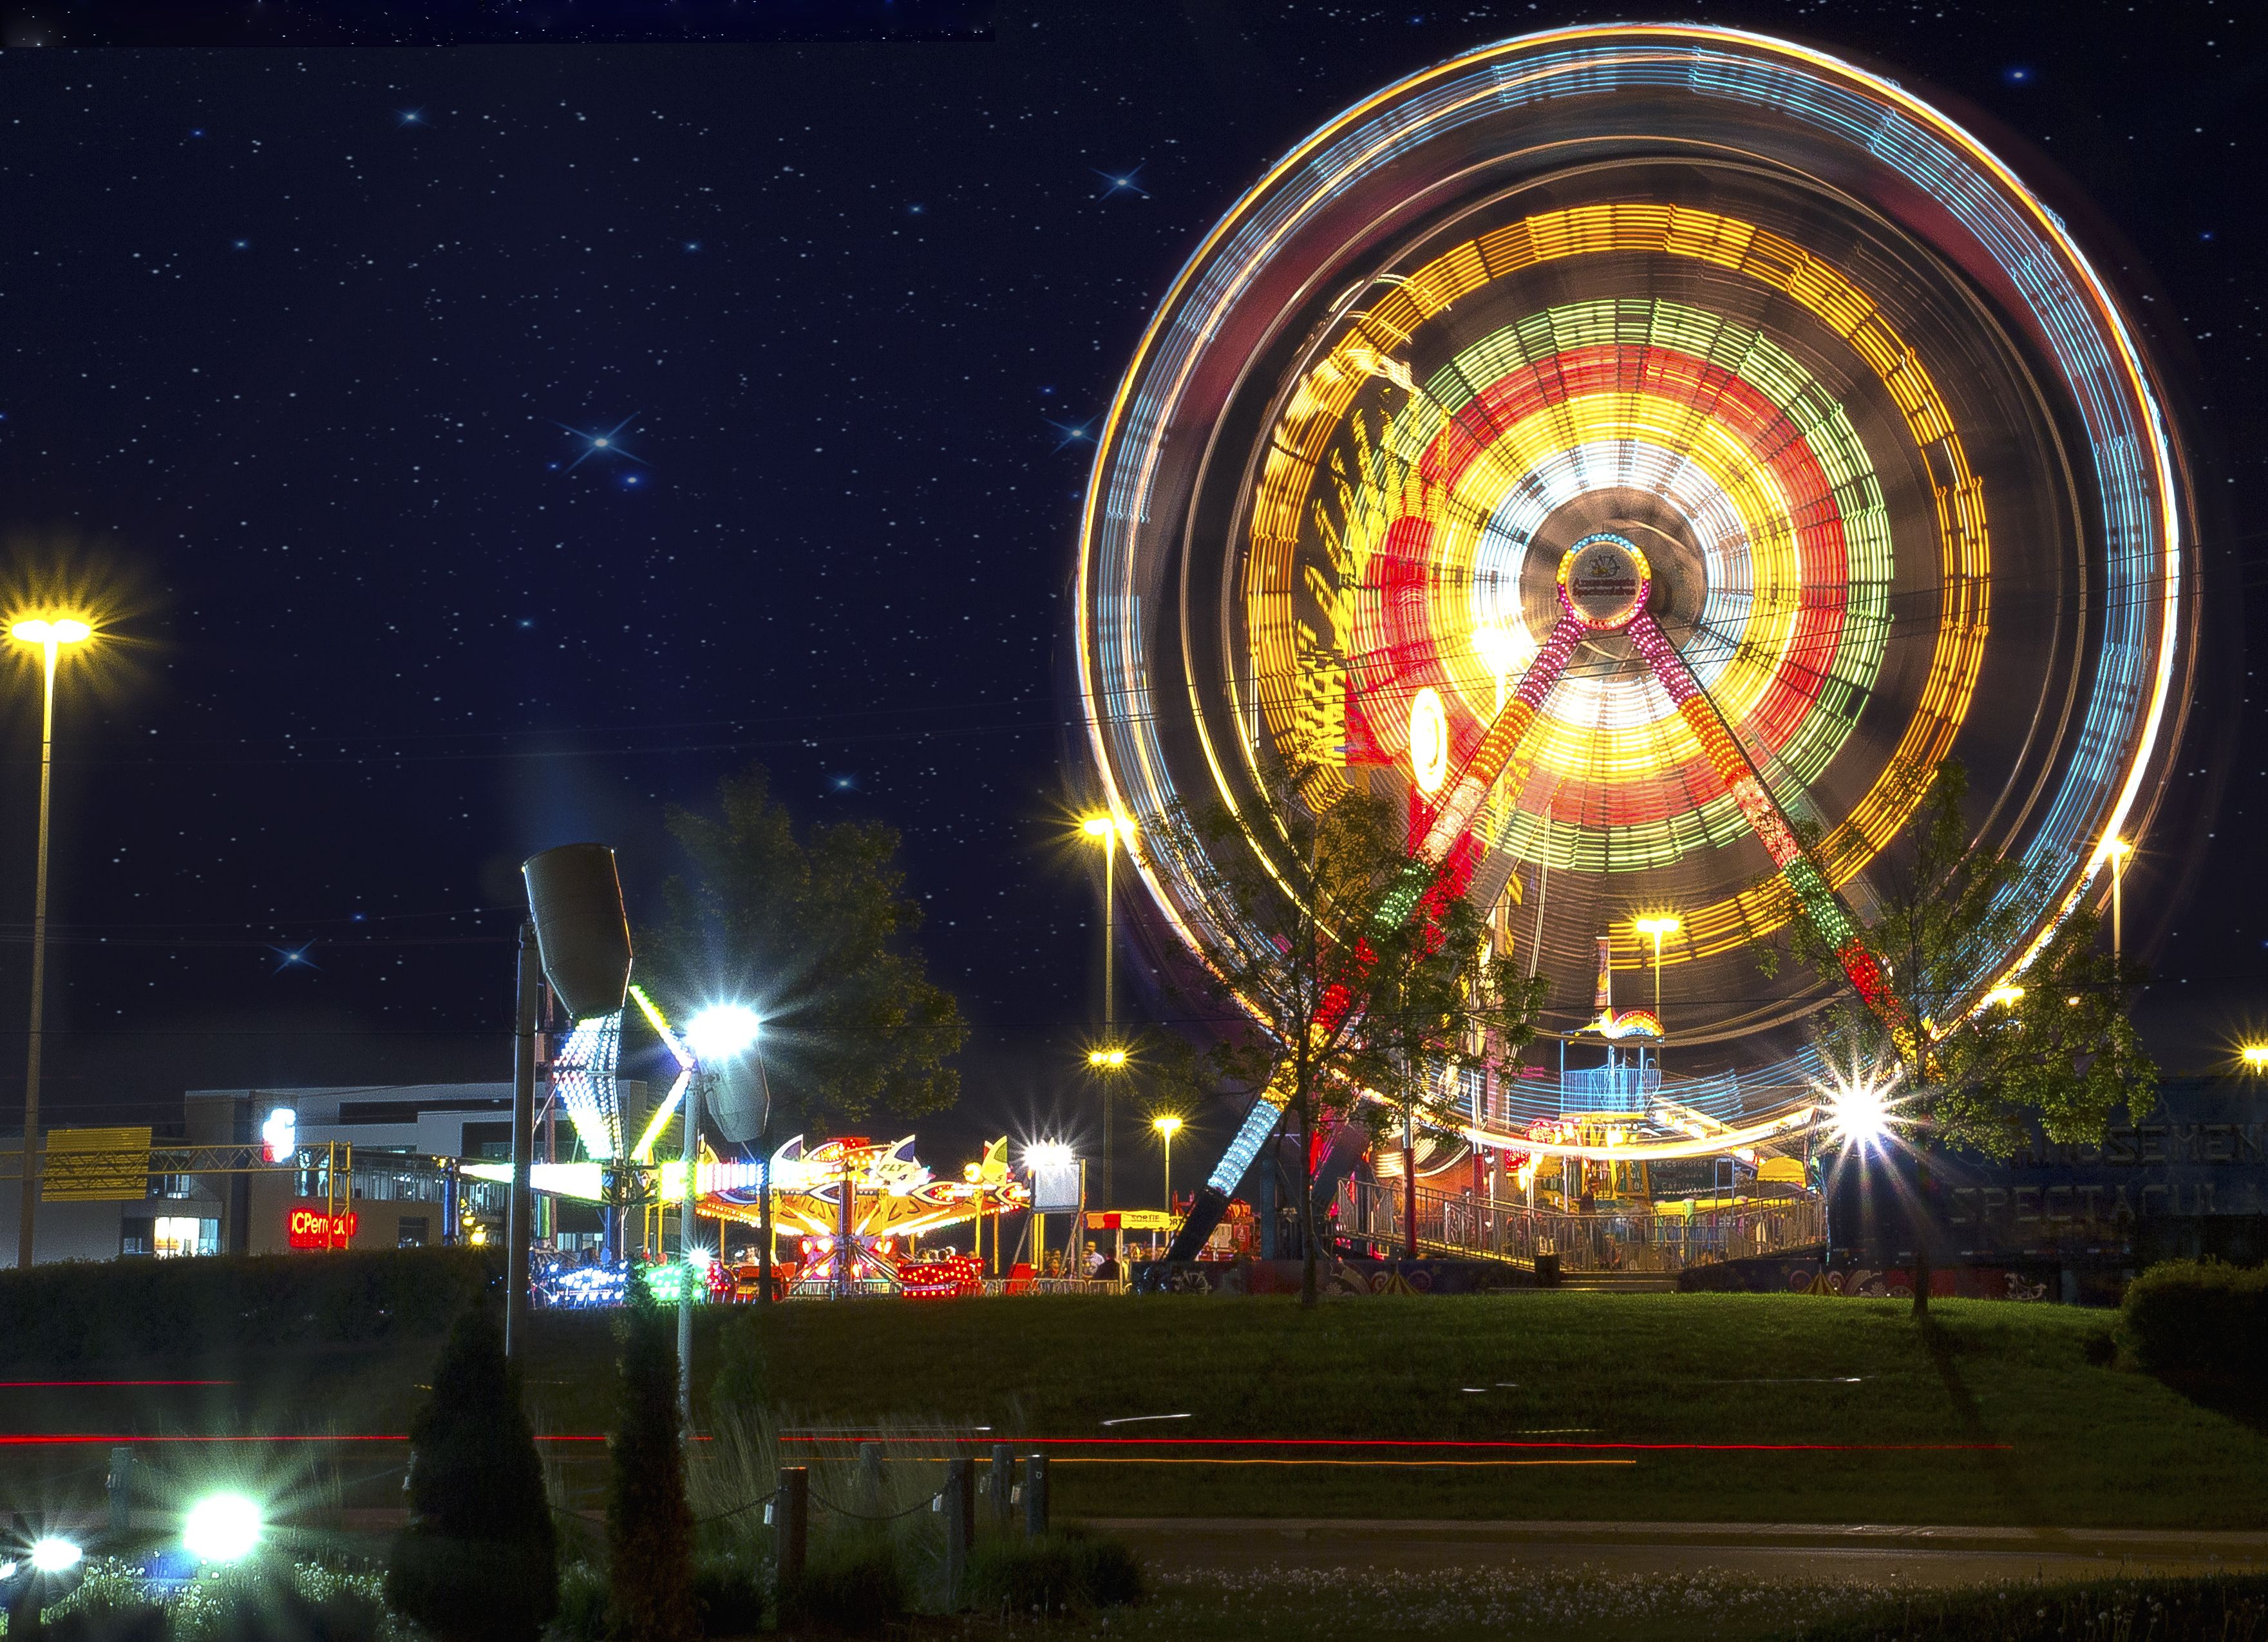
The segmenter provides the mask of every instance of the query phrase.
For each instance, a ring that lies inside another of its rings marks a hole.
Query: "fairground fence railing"
[[[1557,1255],[1561,1271],[1673,1273],[1691,1266],[1819,1245],[1825,1234],[1824,1207],[1817,1199],[1749,1200],[1712,1205],[1706,1197],[1693,1201],[1690,1211],[1568,1212],[1531,1208],[1514,1201],[1446,1194],[1421,1187],[1417,1190],[1416,1241],[1420,1255],[1476,1257],[1532,1264],[1538,1255]],[[1404,1190],[1399,1182],[1343,1182],[1336,1204],[1338,1237],[1376,1244],[1386,1255],[1398,1255],[1406,1248]]]

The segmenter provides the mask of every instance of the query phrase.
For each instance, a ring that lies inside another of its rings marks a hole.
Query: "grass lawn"
[[[1280,1515],[1759,1521],[2254,1528],[2268,1526],[2268,1440],[2252,1427],[2198,1406],[2141,1373],[2088,1365],[2083,1344],[2109,1327],[2105,1314],[1991,1302],[1940,1302],[1930,1329],[1915,1328],[1904,1304],[1784,1296],[1636,1295],[1531,1292],[1499,1297],[1377,1297],[1332,1302],[1303,1315],[1292,1300],[1164,1297],[795,1306],[703,1316],[696,1381],[708,1384],[720,1324],[760,1330],[770,1404],[792,1428],[894,1432],[893,1454],[935,1452],[909,1439],[921,1431],[989,1425],[997,1440],[1122,1436],[1469,1440],[1606,1446],[1454,1450],[1155,1446],[1056,1448],[1056,1508],[1065,1516]],[[215,1388],[15,1388],[0,1394],[10,1432],[403,1432],[438,1344],[413,1340],[328,1351],[247,1352],[224,1362],[162,1365],[167,1374],[232,1380]],[[538,1429],[563,1434],[602,1432],[611,1395],[611,1341],[602,1316],[539,1317],[527,1374]],[[57,1485],[99,1489],[101,1449],[0,1449],[1,1484],[34,1466]],[[343,1471],[372,1478],[367,1503],[399,1502],[381,1475],[401,1451],[375,1447],[350,1454]],[[596,1483],[597,1446],[559,1445],[578,1488]],[[814,1480],[821,1491],[848,1489],[846,1461]],[[1106,1427],[1102,1421],[1168,1414],[1189,1418]]]
[[[1424,1451],[1265,1450],[1231,1457],[1355,1460],[1361,1465],[1137,1464],[1072,1448],[1058,1454],[1057,1491],[1064,1510],[1102,1514],[1240,1514],[1858,1521],[2250,1528],[2268,1525],[2268,1439],[2135,1373],[2088,1365],[2083,1346],[2109,1325],[2104,1314],[1992,1302],[1941,1302],[1927,1331],[1915,1328],[1904,1304],[1793,1296],[1629,1295],[1543,1292],[1498,1297],[1381,1297],[1330,1304],[1303,1316],[1292,1300],[1148,1299],[781,1308],[762,1320],[774,1401],[790,1419],[820,1425],[967,1422],[1015,1434],[1323,1437],[1729,1447]],[[1103,1429],[1104,1419],[1177,1413],[1192,1417]],[[1204,1451],[1162,1447],[1141,1458],[1179,1461]],[[1741,1446],[1825,1445],[1795,1452]]]

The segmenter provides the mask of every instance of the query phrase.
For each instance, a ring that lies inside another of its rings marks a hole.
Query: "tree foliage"
[[[615,1430],[609,1439],[612,1465],[607,1513],[609,1581],[608,1633],[615,1642],[688,1642],[701,1632],[692,1588],[694,1538],[679,1421],[674,1314],[654,1300],[642,1282],[629,1285],[630,1302],[619,1317],[620,1402]]]
[[[433,1376],[431,1395],[414,1419],[410,1432],[410,1522],[394,1542],[387,1578],[387,1597],[397,1609],[445,1641],[533,1638],[557,1610],[558,1587],[555,1534],[534,1438],[521,1403],[519,1373],[505,1358],[502,1332],[490,1306],[482,1300],[461,1314],[453,1328]]]
[[[1789,926],[1794,954],[1838,986],[1839,995],[1823,1013],[1818,1032],[1831,1061],[1896,1071],[1899,1109],[1922,1148],[1953,1145],[2004,1158],[2029,1144],[2034,1123],[2053,1142],[2098,1141],[2118,1108],[2146,1107],[2157,1076],[2127,1016],[2126,995],[2139,977],[2099,950],[2099,922],[2083,909],[2067,917],[2007,993],[1983,1003],[1992,955],[2017,949],[2056,891],[2047,874],[1973,845],[1964,811],[1968,780],[1960,764],[1948,762],[1931,772],[1874,887],[1882,904],[1867,939],[1920,1031],[1894,1032],[1847,988],[1837,956],[1806,923]]]
[[[967,1034],[955,998],[927,978],[924,957],[911,939],[922,923],[919,905],[905,895],[898,832],[880,821],[843,821],[799,830],[759,765],[722,781],[713,813],[672,807],[666,820],[692,870],[665,886],[665,917],[640,959],[683,1006],[717,998],[747,999],[765,1014],[764,1071],[778,1098],[806,1114],[856,1122],[880,1109],[909,1116],[949,1107],[958,1096],[958,1074],[951,1063]]]
[[[1427,1101],[1449,1069],[1503,1053],[1527,1041],[1539,992],[1506,961],[1487,956],[1484,916],[1465,896],[1452,869],[1411,852],[1406,822],[1391,804],[1362,792],[1345,794],[1316,814],[1302,798],[1300,772],[1279,771],[1252,828],[1224,806],[1174,811],[1151,832],[1145,847],[1169,854],[1202,891],[1207,915],[1190,930],[1219,991],[1250,1017],[1250,1029],[1232,1032],[1209,1056],[1220,1075],[1279,1104],[1302,1138],[1303,1174],[1298,1211],[1304,1243],[1303,1303],[1313,1304],[1317,1288],[1314,1138],[1328,1115],[1375,1119],[1361,1104],[1362,1091],[1382,1091],[1399,1101]]]

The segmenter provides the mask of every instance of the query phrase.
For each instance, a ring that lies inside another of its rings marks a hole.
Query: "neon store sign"
[[[321,1209],[294,1206],[290,1211],[287,1226],[287,1243],[291,1248],[325,1248],[347,1246],[354,1236],[358,1222],[358,1215],[351,1211],[333,1217]]]

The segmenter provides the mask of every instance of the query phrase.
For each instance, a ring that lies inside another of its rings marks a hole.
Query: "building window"
[[[219,1219],[182,1216],[159,1216],[154,1219],[151,1252],[159,1258],[216,1255],[218,1250]]]
[[[194,1196],[195,1183],[193,1177],[188,1174],[166,1174],[152,1175],[148,1195],[152,1198],[183,1199]]]
[[[121,1255],[151,1255],[153,1252],[153,1217],[126,1216],[122,1219]]]
[[[424,1246],[428,1234],[428,1217],[415,1217],[404,1216],[400,1219],[397,1246],[401,1248],[416,1248]]]

